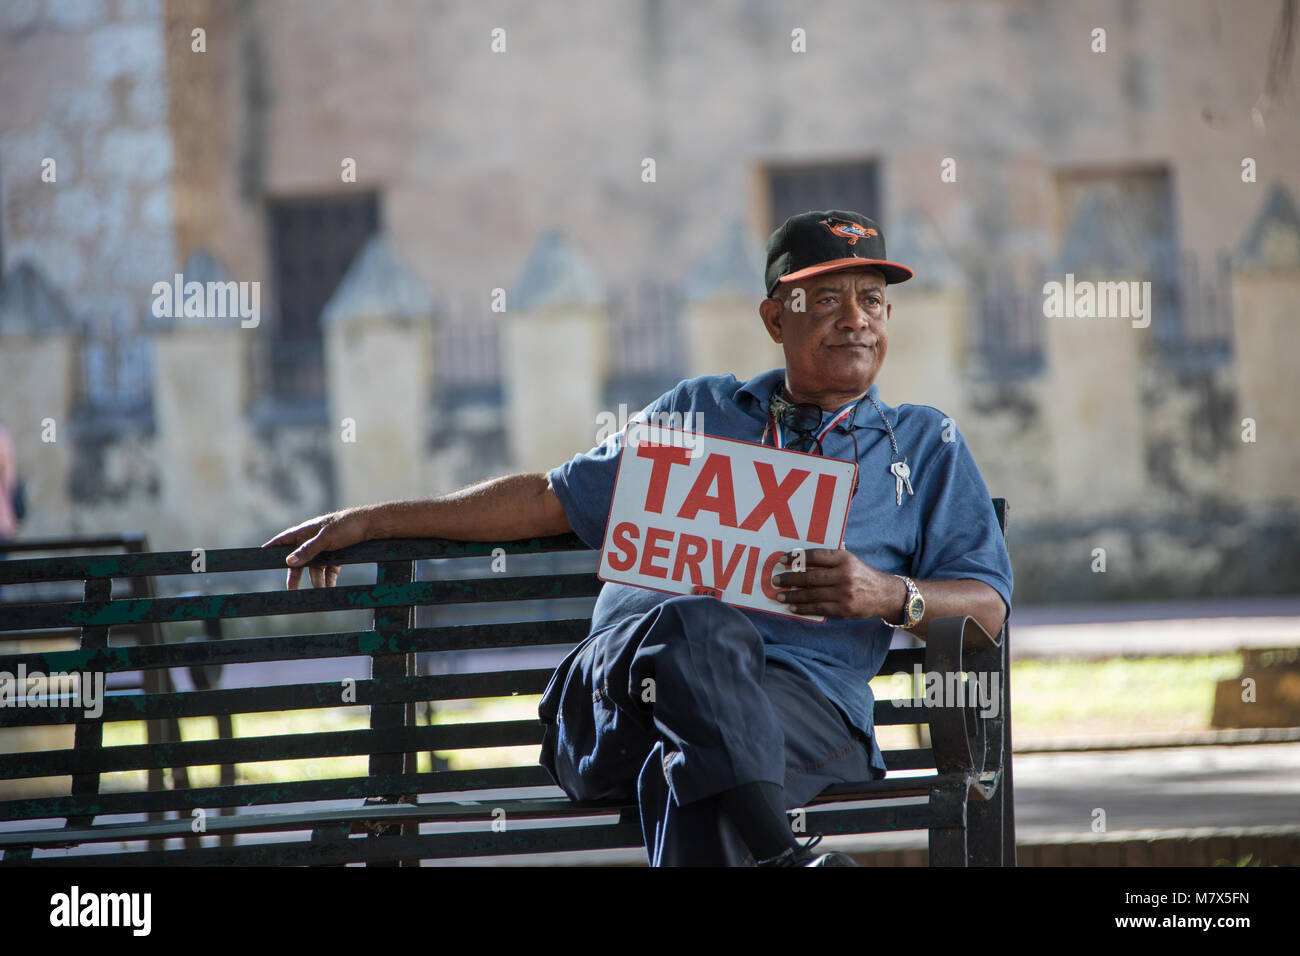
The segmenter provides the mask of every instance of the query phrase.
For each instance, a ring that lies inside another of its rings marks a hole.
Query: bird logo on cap
[[[852,247],[858,239],[878,236],[877,230],[869,227],[864,227],[852,221],[834,217],[820,220],[820,224],[824,225],[834,234],[847,240]]]

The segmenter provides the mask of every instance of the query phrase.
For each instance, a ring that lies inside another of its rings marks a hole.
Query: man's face
[[[870,267],[834,272],[778,287],[775,299],[767,299],[760,305],[760,313],[773,340],[783,345],[791,386],[800,391],[839,395],[859,394],[869,388],[881,368],[887,351],[887,324],[891,309],[885,299],[886,285],[882,272]],[[803,311],[796,311],[799,299],[796,290],[803,290]]]

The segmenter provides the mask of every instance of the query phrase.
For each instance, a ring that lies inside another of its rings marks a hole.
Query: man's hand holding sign
[[[776,598],[797,614],[839,618],[862,619],[877,616],[874,609],[884,606],[897,607],[905,598],[906,588],[897,577],[877,570],[864,563],[849,551],[840,549],[813,548],[791,555],[785,562],[791,569],[775,576],[772,581],[779,589]]]

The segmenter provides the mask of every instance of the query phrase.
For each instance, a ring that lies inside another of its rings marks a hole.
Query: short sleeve
[[[589,451],[578,455],[551,470],[549,474],[551,484],[564,509],[570,525],[576,534],[592,548],[599,549],[603,546],[606,526],[622,451],[624,432],[619,427]],[[677,389],[673,388],[630,417],[629,421],[642,421],[661,411],[671,411]]]
[[[923,497],[925,508],[912,572],[916,579],[952,580],[966,578],[980,580],[994,588],[1004,600],[1009,616],[1014,582],[1008,550],[986,485],[963,436],[955,432],[955,441],[938,443],[925,467],[930,471],[925,477]]]

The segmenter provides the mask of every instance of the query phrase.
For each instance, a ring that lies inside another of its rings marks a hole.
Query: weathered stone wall
[[[266,189],[277,196],[375,186],[383,191],[384,219],[396,246],[429,288],[492,288],[518,274],[538,235],[557,225],[612,286],[650,274],[683,275],[721,243],[726,223],[739,220],[764,237],[770,227],[753,182],[765,162],[874,158],[880,163],[886,227],[913,209],[932,219],[963,262],[996,264],[1007,254],[1046,249],[1062,235],[1053,176],[1056,170],[1171,164],[1180,242],[1206,258],[1245,231],[1267,183],[1279,178],[1300,193],[1300,123],[1285,102],[1265,106],[1263,136],[1249,113],[1260,98],[1277,3],[1247,0],[1226,6],[1216,0],[1110,0],[1085,4],[913,2],[903,17],[887,2],[802,5],[736,0],[706,4],[660,0],[601,5],[561,15],[523,3],[494,6],[388,3],[365,15],[347,1],[287,0],[255,11],[269,96],[264,117]],[[1257,160],[1259,185],[1240,182],[1240,162],[1245,155]],[[357,158],[358,184],[340,183],[340,160]],[[957,182],[940,183],[940,162],[955,158]],[[1107,29],[1107,52],[1091,52],[1091,30]],[[806,31],[807,53],[790,52],[795,28]],[[492,29],[505,29],[506,52],[491,52]],[[656,182],[642,182],[642,159],[656,159]],[[220,145],[230,153],[250,147],[232,139]]]
[[[278,528],[348,503],[438,492],[512,468],[545,468],[594,442],[609,348],[603,290],[661,276],[693,276],[682,319],[687,371],[751,373],[781,362],[757,317],[766,211],[761,171],[771,162],[876,159],[891,253],[919,268],[917,281],[896,290],[883,397],[941,407],[967,436],[992,493],[1009,499],[1018,600],[1250,593],[1293,588],[1300,575],[1296,544],[1300,419],[1294,313],[1300,264],[1294,206],[1267,200],[1272,183],[1300,194],[1300,129],[1293,98],[1260,99],[1278,4],[1115,0],[1081,5],[923,2],[898,18],[887,3],[788,6],[764,0],[703,5],[653,0],[557,16],[540,7],[288,0],[272,4],[195,0],[16,0],[0,5],[0,185],[4,276],[31,261],[79,322],[147,318],[150,287],[207,249],[239,280],[259,280],[268,312],[276,294],[264,213],[268,199],[377,190],[387,259],[348,278],[325,325],[329,421],[297,424],[261,410],[255,369],[272,329],[176,324],[155,331],[151,423],[113,427],[74,421],[81,362],[72,325],[0,316],[0,418],[13,432],[32,501],[28,535],[141,528],[164,548],[256,544]],[[1197,368],[1164,360],[1151,333],[1114,320],[1044,320],[1045,367],[1028,377],[992,377],[971,360],[972,319],[983,283],[1012,264],[1050,261],[1066,227],[1057,176],[1072,170],[1125,170],[1147,165],[1169,170],[1179,246],[1208,262],[1219,250],[1249,247],[1231,280],[1232,356]],[[455,292],[480,302],[496,287],[510,289],[502,336],[505,408],[431,409],[439,295]],[[1107,52],[1090,50],[1093,28],[1107,29]],[[57,182],[40,181],[43,158],[57,160]],[[494,27],[506,29],[506,53],[489,49]],[[1242,182],[1242,159],[1254,159],[1259,183]],[[356,159],[358,182],[341,181],[343,159]],[[793,29],[806,31],[807,53],[791,52]],[[41,441],[43,419],[57,422],[58,441]],[[955,159],[956,181],[940,181],[943,159]],[[357,421],[357,442],[345,441],[341,419]],[[656,160],[655,182],[642,181],[644,158]],[[192,50],[194,28],[205,29],[206,51]],[[529,266],[559,261],[559,275]]]
[[[140,319],[153,281],[170,274],[177,261],[172,184],[176,171],[168,115],[168,78],[159,0],[46,0],[0,4],[0,155],[0,174],[3,178],[4,258],[6,269],[25,260],[36,264],[66,299],[75,316],[93,322]],[[42,181],[43,160],[53,159],[55,181]]]

